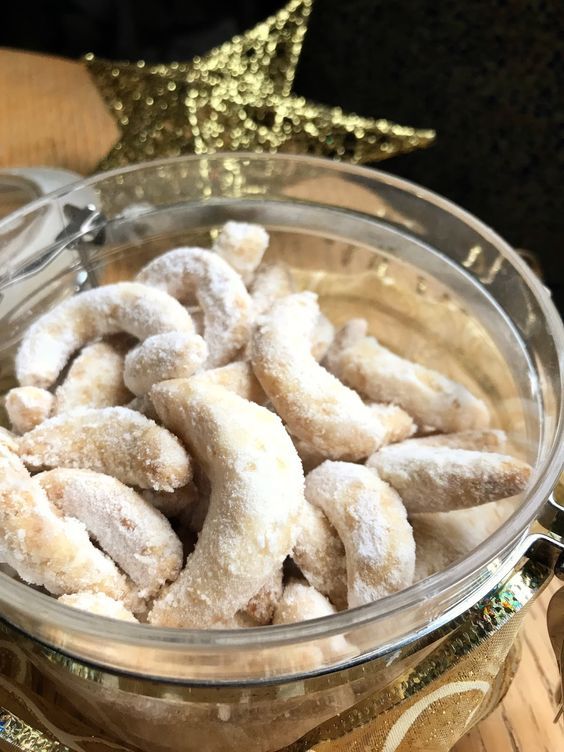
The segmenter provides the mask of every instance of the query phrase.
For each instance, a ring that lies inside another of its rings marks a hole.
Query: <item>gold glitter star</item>
[[[374,120],[308,101],[292,93],[295,70],[299,59],[313,0],[291,0],[282,10],[244,34],[236,37],[191,62],[149,65],[142,61],[135,63],[117,63],[98,59],[91,53],[84,60],[121,129],[121,138],[99,166],[104,169],[146,160],[192,153],[209,154],[222,150],[307,153],[359,162],[373,162],[430,145],[436,136],[433,131],[401,126],[382,119]]]

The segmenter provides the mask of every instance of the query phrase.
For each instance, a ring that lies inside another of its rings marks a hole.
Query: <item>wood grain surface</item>
[[[118,130],[85,69],[78,63],[56,58],[8,50],[0,50],[0,167],[45,166],[63,167],[84,174],[90,173],[119,136]],[[564,723],[553,724],[556,707],[555,697],[558,685],[558,675],[546,628],[545,612],[548,602],[559,583],[553,582],[531,609],[522,631],[523,647],[522,661],[517,676],[504,701],[496,711],[456,745],[453,752],[558,752],[564,749]]]

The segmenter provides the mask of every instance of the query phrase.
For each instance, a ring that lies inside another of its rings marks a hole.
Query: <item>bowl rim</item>
[[[66,628],[92,638],[103,638],[150,648],[162,647],[172,651],[201,650],[217,652],[276,647],[322,638],[356,629],[400,614],[484,569],[498,555],[527,538],[527,532],[556,484],[564,463],[564,402],[561,402],[550,452],[539,462],[523,503],[507,522],[469,554],[444,570],[376,602],[306,622],[264,627],[260,629],[212,630],[179,629],[120,622],[71,608],[2,574],[0,578],[0,592],[7,601],[26,611],[36,608],[44,619],[58,623],[64,620]],[[260,162],[297,162],[330,171],[374,180],[409,194],[452,215],[489,240],[525,281],[545,319],[559,355],[560,387],[564,392],[564,326],[549,293],[523,259],[490,227],[453,202],[428,189],[380,170],[311,156],[241,152],[218,152],[211,155],[188,155],[145,162],[96,174],[70,184],[24,206],[0,220],[0,233],[8,225],[74,191],[89,187],[104,179],[182,162],[237,160]],[[511,570],[519,557],[514,556],[505,567],[498,568],[472,592],[479,597]],[[444,614],[432,619],[422,629],[426,634],[445,622]],[[47,638],[34,636],[62,653],[74,654]],[[468,605],[468,598],[448,613],[450,618],[461,613]],[[123,667],[129,673],[138,674],[143,672]],[[88,663],[87,657],[75,656]]]

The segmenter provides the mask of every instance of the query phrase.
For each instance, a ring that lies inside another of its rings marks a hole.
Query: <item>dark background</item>
[[[439,135],[434,148],[386,162],[382,167],[440,192],[479,216],[516,246],[528,249],[539,255],[546,279],[563,309],[564,280],[561,265],[564,224],[564,0],[394,0],[316,0],[295,83],[296,93],[367,116],[384,117],[414,126],[435,128]],[[0,32],[0,45],[77,57],[89,50],[107,58],[164,61],[189,59],[251,26],[282,6],[284,0],[181,0],[157,3],[146,0],[69,0],[58,2],[28,2],[4,12]]]

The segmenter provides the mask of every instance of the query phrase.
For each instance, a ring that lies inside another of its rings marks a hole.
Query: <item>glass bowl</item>
[[[496,424],[507,431],[514,452],[534,464],[534,477],[503,526],[476,549],[444,571],[375,603],[301,624],[246,630],[175,630],[118,622],[69,608],[0,573],[0,608],[4,621],[22,635],[29,657],[66,697],[80,702],[99,723],[111,717],[114,736],[143,750],[273,750],[292,742],[307,730],[392,679],[446,633],[461,616],[519,568],[533,550],[547,568],[541,582],[549,579],[551,559],[544,541],[560,545],[558,506],[547,502],[562,468],[562,398],[564,331],[548,291],[512,249],[488,227],[452,203],[420,187],[378,171],[311,158],[269,155],[221,154],[208,157],[186,157],[140,165],[95,176],[29,204],[0,223],[0,380],[4,391],[13,385],[12,359],[21,334],[35,317],[79,289],[130,278],[149,258],[178,245],[206,245],[228,218],[265,224],[272,238],[267,259],[283,259],[291,268],[297,286],[318,291],[321,307],[337,325],[359,314],[368,318],[371,332],[395,350],[458,379],[489,402]],[[311,664],[297,659],[311,649],[317,657]],[[187,723],[198,730],[188,743],[184,737]],[[161,738],[163,722],[168,730],[166,742]]]

